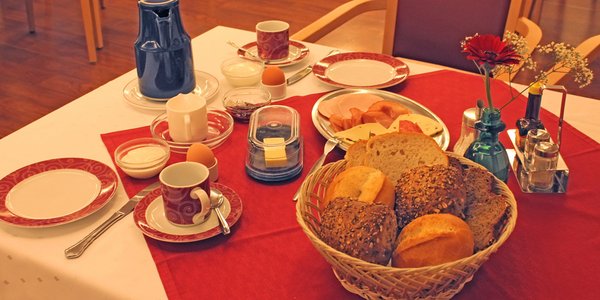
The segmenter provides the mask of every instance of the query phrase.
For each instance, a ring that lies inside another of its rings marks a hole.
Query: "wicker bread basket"
[[[464,284],[470,281],[477,270],[507,239],[515,227],[517,215],[517,209],[514,196],[505,183],[495,178],[494,192],[506,196],[509,207],[507,221],[496,237],[495,242],[488,247],[468,257],[455,261],[435,266],[416,268],[396,268],[374,264],[352,257],[329,246],[319,238],[317,233],[320,225],[320,214],[319,203],[324,195],[327,187],[335,176],[345,169],[346,161],[342,160],[323,166],[307,178],[302,185],[300,196],[296,205],[296,214],[298,222],[314,246],[332,266],[335,275],[344,287],[349,291],[368,299],[448,299],[455,295],[463,288]],[[463,165],[483,167],[467,159],[448,153],[448,155],[458,158]]]

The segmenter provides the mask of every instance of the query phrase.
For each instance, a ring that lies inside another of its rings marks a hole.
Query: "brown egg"
[[[210,148],[204,144],[200,143],[193,143],[187,151],[186,158],[187,161],[197,162],[209,167],[213,166],[215,162],[215,158],[214,154]]]
[[[277,85],[284,84],[285,82],[285,77],[284,73],[279,67],[275,66],[267,66],[263,72],[262,77],[262,83],[266,85]]]

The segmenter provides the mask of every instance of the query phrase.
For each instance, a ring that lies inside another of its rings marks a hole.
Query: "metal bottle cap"
[[[473,128],[475,123],[478,120],[479,116],[478,118],[477,108],[473,107],[474,108],[469,108],[464,111],[462,121],[466,126]]]
[[[528,132],[528,139],[530,139],[532,143],[536,144],[543,141],[548,141],[550,140],[550,136],[549,132],[543,129],[533,129]]]
[[[559,146],[554,143],[550,142],[541,142],[536,145],[534,149],[535,153],[536,156],[546,158],[553,158],[558,156],[559,151],[558,147]]]

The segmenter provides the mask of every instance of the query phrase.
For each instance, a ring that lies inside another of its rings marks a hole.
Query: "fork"
[[[262,59],[257,55],[244,48],[241,47],[233,41],[229,40],[228,42],[227,40],[227,44],[247,54],[253,59],[263,63],[268,64],[269,62],[268,60],[264,60]]]
[[[324,146],[323,154],[320,157],[314,164],[306,176],[307,177],[310,175],[323,165],[324,161],[327,156],[340,142],[339,140],[332,137],[328,139]],[[301,185],[296,192],[293,197],[293,201],[297,201],[299,197],[302,185]]]

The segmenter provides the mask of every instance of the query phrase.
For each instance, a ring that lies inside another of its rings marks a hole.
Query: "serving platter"
[[[307,46],[299,42],[289,40],[289,54],[287,58],[285,58],[274,60],[270,60],[265,63],[267,65],[282,67],[294,65],[304,60],[308,55],[310,51]],[[238,56],[250,59],[255,59],[252,55],[258,57],[257,43],[254,41],[243,46],[237,52]]]
[[[144,197],[136,206],[134,210],[134,220],[137,227],[141,230],[143,234],[151,238],[162,241],[176,243],[181,243],[198,241],[207,239],[215,236],[221,234],[222,230],[219,224],[219,220],[212,210],[207,220],[201,224],[192,226],[176,226],[170,223],[166,218],[162,201],[161,189],[157,188]],[[225,200],[222,206],[219,208],[230,226],[236,225],[243,211],[241,200],[237,193],[232,189],[225,185],[217,183],[211,183],[211,188],[219,190],[223,193]]]
[[[116,173],[108,166],[98,161],[82,158],[58,158],[34,163],[19,169],[0,179],[0,220],[12,225],[20,227],[49,227],[69,223],[83,218],[90,215],[98,210],[111,200],[116,190],[118,182]]]
[[[401,83],[409,76],[409,68],[405,63],[394,57],[384,54],[365,52],[350,52],[331,55],[324,58],[315,64],[312,71],[315,76],[324,83],[337,87],[346,88],[365,88],[376,89],[388,87]]]
[[[149,110],[162,111],[166,110],[165,105],[170,98],[154,98],[148,97],[142,94],[139,89],[138,78],[132,80],[124,87],[123,92],[124,100],[129,104],[135,107]],[[193,93],[205,97],[207,104],[210,103],[219,90],[219,80],[210,74],[202,71],[195,70],[194,73],[195,74],[196,86],[192,92]]]
[[[440,123],[444,129],[439,133],[431,137],[438,143],[442,150],[446,150],[448,148],[450,140],[449,130],[441,119],[425,106],[407,97],[391,92],[373,89],[342,89],[324,95],[317,100],[313,106],[311,116],[313,124],[322,136],[328,139],[334,137],[334,132],[328,119],[319,113],[318,109],[321,102],[330,100],[341,95],[350,94],[371,94],[381,97],[385,100],[397,102],[410,109],[412,113],[422,115],[430,118]],[[351,144],[348,141],[344,140],[337,146],[346,151]]]

